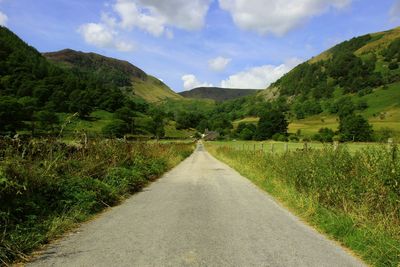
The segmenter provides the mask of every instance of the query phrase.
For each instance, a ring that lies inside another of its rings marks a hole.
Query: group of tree
[[[60,112],[67,113],[78,113],[81,118],[85,118],[96,108],[114,112],[122,106],[126,98],[114,81],[122,79],[113,73],[95,73],[82,71],[76,68],[64,68],[50,62],[32,47],[25,43],[5,27],[0,27],[0,101],[2,121],[0,128],[1,133],[12,133],[19,129],[27,128],[33,131],[38,126],[44,129],[53,130],[53,125],[58,123],[54,113]]]

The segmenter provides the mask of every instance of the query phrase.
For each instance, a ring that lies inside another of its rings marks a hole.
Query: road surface
[[[28,266],[252,266],[364,266],[361,262],[348,254],[343,249],[316,232],[280,206],[269,196],[225,164],[215,160],[200,144],[196,151],[182,163],[163,177],[119,206],[111,209],[95,220],[83,225],[75,232],[53,244]]]

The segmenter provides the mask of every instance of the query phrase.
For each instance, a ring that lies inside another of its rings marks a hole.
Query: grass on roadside
[[[385,146],[366,148],[352,154],[344,148],[334,151],[329,146],[319,150],[301,151],[274,154],[257,151],[248,151],[235,150],[231,147],[224,147],[210,142],[205,145],[210,153],[234,168],[261,188],[268,192],[300,217],[318,229],[352,250],[368,263],[375,266],[390,266],[397,267],[400,261],[400,161],[398,157],[394,159]]]
[[[91,141],[85,146],[67,145],[57,140],[32,140],[25,142],[2,139],[0,145],[0,265],[11,263],[16,260],[26,260],[29,253],[42,244],[46,243],[107,207],[115,205],[131,194],[140,190],[149,183],[190,155],[194,149],[194,143],[128,143],[120,141],[99,139]]]

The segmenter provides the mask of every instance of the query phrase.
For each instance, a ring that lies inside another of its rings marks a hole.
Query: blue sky
[[[94,52],[128,61],[162,80],[176,91],[180,91],[202,85],[244,88],[264,88],[302,61],[316,55],[339,42],[362,34],[390,29],[400,25],[400,0],[203,0],[77,0],[0,0],[0,24],[6,25],[28,43],[42,52],[55,51],[67,48],[88,52]]]

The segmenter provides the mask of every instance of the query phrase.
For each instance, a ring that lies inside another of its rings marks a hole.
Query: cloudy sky
[[[5,25],[41,52],[55,51],[67,48],[88,52],[96,52],[104,55],[126,60],[164,81],[177,92],[199,86],[216,86],[242,88],[264,88],[301,62],[316,55],[337,43],[357,35],[389,29],[400,25],[400,0],[34,0],[0,0],[0,25]]]

